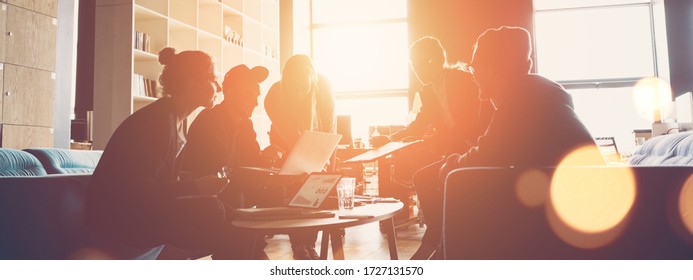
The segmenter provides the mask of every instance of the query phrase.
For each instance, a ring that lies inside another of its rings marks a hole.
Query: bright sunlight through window
[[[302,53],[311,55],[317,70],[328,78],[337,97],[336,113],[352,116],[352,134],[364,142],[368,142],[368,127],[376,125],[402,125],[411,119],[408,108],[407,95],[409,83],[407,11],[407,0],[294,0],[294,53]]]

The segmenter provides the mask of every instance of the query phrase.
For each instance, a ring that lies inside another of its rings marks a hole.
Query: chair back
[[[517,168],[464,168],[456,170],[449,174],[445,185],[444,222],[442,245],[445,259],[689,259],[693,258],[693,220],[688,213],[693,206],[693,167],[645,167],[604,166],[600,167],[542,168],[529,169]]]

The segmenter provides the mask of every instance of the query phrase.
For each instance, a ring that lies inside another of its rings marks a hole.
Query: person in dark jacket
[[[282,79],[270,88],[264,102],[265,109],[272,123],[270,130],[270,143],[279,147],[287,153],[293,148],[301,134],[305,131],[336,132],[336,117],[334,111],[334,96],[326,78],[318,74],[313,67],[312,60],[307,55],[294,55],[288,59],[282,72]],[[317,231],[290,234],[294,259],[320,259],[315,249],[315,244],[317,237]]]
[[[452,64],[448,63],[445,49],[437,38],[426,36],[415,41],[410,48],[410,66],[423,87],[419,90],[422,107],[415,120],[403,130],[394,134],[373,137],[370,142],[375,148],[392,141],[409,141],[423,139],[423,142],[396,153],[389,159],[382,160],[378,163],[381,168],[379,174],[379,195],[397,197],[404,202],[407,210],[414,173],[421,169],[444,158],[447,154],[465,151],[476,144],[477,138],[483,134],[490,120],[493,111],[490,102],[479,100],[477,87],[469,73],[462,70],[463,63]],[[419,201],[426,200],[431,183],[414,185]],[[409,218],[406,210],[396,217],[400,220]],[[387,168],[388,164],[394,168]],[[423,211],[424,218],[427,211]]]
[[[422,106],[415,119],[403,130],[393,134],[376,136],[371,139],[372,146],[379,147],[391,141],[405,141],[425,138],[431,150],[439,157],[451,152],[457,152],[464,151],[475,145],[478,137],[483,134],[489,122],[492,111],[490,103],[479,101],[477,87],[469,73],[462,70],[463,63],[451,64],[447,62],[446,52],[439,40],[430,36],[425,36],[414,42],[410,48],[410,62],[412,70],[423,87],[419,92]]]
[[[439,244],[442,224],[443,190],[445,178],[450,171],[460,167],[495,166],[507,167],[512,166],[556,166],[560,164],[581,165],[604,164],[604,160],[590,134],[574,112],[572,98],[560,85],[541,76],[529,73],[532,66],[530,33],[521,27],[503,27],[487,30],[478,37],[472,60],[468,67],[479,87],[479,95],[482,100],[490,100],[495,109],[491,122],[485,134],[478,139],[478,144],[462,154],[457,153],[449,155],[446,159],[421,170],[414,176],[414,184],[418,186],[430,183],[432,178],[439,177],[435,185],[429,186],[433,194],[420,201],[427,220],[427,228],[421,246],[411,259],[428,259],[434,254]],[[568,156],[579,150],[583,153],[579,162],[562,162]]]
[[[270,146],[261,151],[251,117],[253,112],[257,106],[260,93],[260,88],[259,84],[267,78],[269,72],[265,67],[257,66],[251,69],[243,64],[231,68],[225,75],[223,83],[224,101],[214,108],[203,110],[197,117],[190,127],[188,135],[188,143],[184,151],[184,159],[182,165],[182,171],[191,177],[196,178],[215,173],[223,168],[228,172],[233,188],[225,190],[223,197],[230,198],[224,201],[235,208],[248,206],[238,200],[234,201],[231,197],[239,198],[240,193],[250,178],[243,176],[235,176],[238,172],[238,167],[252,166],[257,167],[269,167],[280,158],[279,148]],[[225,196],[235,190],[236,194]]]
[[[137,111],[123,121],[112,135],[92,176],[88,187],[86,217],[89,226],[116,241],[140,248],[150,248],[164,244],[170,244],[184,249],[209,251],[221,256],[236,250],[230,225],[226,219],[226,208],[216,197],[226,186],[227,179],[211,175],[184,181],[178,180],[179,155],[186,141],[183,128],[185,119],[198,107],[212,107],[215,94],[219,89],[211,56],[199,51],[186,51],[176,54],[173,48],[165,48],[159,54],[159,61],[164,67],[159,79],[163,89],[164,97]]]

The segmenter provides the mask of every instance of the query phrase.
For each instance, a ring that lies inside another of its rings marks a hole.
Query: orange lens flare
[[[548,195],[550,180],[546,174],[538,170],[527,170],[518,177],[515,189],[518,199],[524,206],[533,208],[538,207],[544,204]]]
[[[679,212],[683,223],[685,227],[689,234],[693,235],[693,176],[691,176],[685,183],[683,187],[679,196]]]
[[[565,158],[556,170],[551,182],[550,191],[550,203],[547,209],[551,226],[561,239],[574,246],[584,248],[596,248],[606,245],[615,239],[620,233],[636,198],[636,183],[632,170],[628,168],[617,168],[609,167],[589,168],[571,167],[574,163],[583,161],[594,153],[593,148],[583,148],[575,151]]]

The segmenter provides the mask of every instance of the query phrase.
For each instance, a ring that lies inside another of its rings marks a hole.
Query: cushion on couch
[[[96,151],[74,150],[51,148],[33,148],[31,149],[25,149],[25,151],[35,156],[41,163],[48,174],[89,174],[93,172],[101,156],[102,151]]]
[[[693,166],[693,132],[682,132],[673,134],[658,136],[648,140],[634,152],[633,156],[629,160],[629,165],[654,166]]]
[[[47,174],[46,170],[42,166],[41,162],[34,156],[24,151],[6,148],[0,148],[0,176],[38,176]]]

